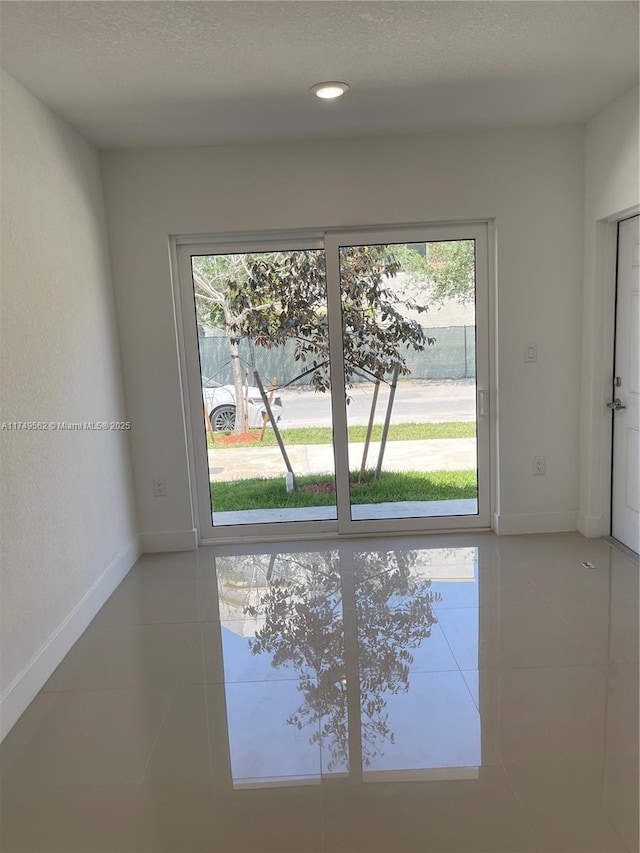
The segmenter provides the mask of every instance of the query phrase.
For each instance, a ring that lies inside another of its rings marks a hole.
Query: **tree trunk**
[[[232,368],[236,405],[236,412],[234,433],[238,435],[244,433],[245,421],[245,404],[243,383],[242,370],[239,358],[239,352],[238,339],[229,334],[228,341]]]

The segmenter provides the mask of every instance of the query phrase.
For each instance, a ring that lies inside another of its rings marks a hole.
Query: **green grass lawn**
[[[352,504],[373,504],[387,502],[472,499],[477,497],[476,470],[463,471],[405,472],[384,472],[379,481],[373,481],[373,471],[367,471],[364,483],[351,488]],[[335,505],[335,493],[331,491],[324,492],[306,491],[304,486],[329,484],[334,481],[331,475],[307,475],[296,478],[298,489],[292,493],[287,493],[283,477],[267,479],[256,478],[231,482],[217,482],[211,484],[213,506],[216,511],[231,511],[322,506]],[[358,472],[351,472],[352,484],[357,480]]]
[[[475,422],[444,422],[442,423],[405,423],[390,426],[388,441],[402,441],[432,439],[475,437]],[[332,427],[305,427],[303,428],[284,428],[280,430],[285,446],[306,445],[328,445],[332,443]],[[262,442],[251,441],[226,445],[208,436],[208,446],[218,449],[231,449],[236,447],[249,445],[258,446],[275,446],[277,443],[273,429],[269,427]],[[348,432],[350,442],[365,442],[366,426],[350,426]],[[372,441],[380,441],[382,433],[382,425],[375,425],[372,432]],[[259,430],[254,430],[253,434],[259,434]],[[221,436],[227,433],[217,433]]]

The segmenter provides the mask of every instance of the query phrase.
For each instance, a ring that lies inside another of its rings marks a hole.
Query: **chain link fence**
[[[413,379],[449,380],[475,377],[475,326],[452,326],[433,328],[424,327],[425,336],[437,339],[435,343],[419,353],[407,347],[405,358]],[[257,345],[246,339],[242,339],[239,344],[240,358],[244,368],[249,368],[251,383],[253,370],[257,369],[265,384],[276,376],[279,384],[290,382],[310,365],[294,359],[295,341],[288,341],[285,345],[268,349]],[[233,380],[227,338],[224,331],[220,330],[199,339],[202,376],[219,384],[231,384]],[[308,384],[311,378],[310,374],[294,382],[300,385]]]

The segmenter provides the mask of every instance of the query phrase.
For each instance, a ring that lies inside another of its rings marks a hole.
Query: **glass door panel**
[[[211,519],[214,527],[337,519],[329,370],[324,252],[318,249],[297,249],[289,251],[191,255],[191,272],[198,337],[198,351],[202,381],[202,411],[200,419],[206,439]]]
[[[349,476],[338,477],[349,497],[339,508],[344,531],[393,530],[424,529],[429,518],[432,526],[473,526],[488,525],[488,374],[487,237],[486,226],[443,226],[429,229],[408,228],[385,232],[335,235],[326,251],[336,250],[344,385],[344,422],[347,450],[343,465]]]

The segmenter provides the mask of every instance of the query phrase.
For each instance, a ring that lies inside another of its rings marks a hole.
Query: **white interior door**
[[[618,234],[617,295],[616,300],[616,337],[613,400],[609,405],[613,411],[612,536],[637,553],[640,551],[640,420],[639,416],[640,390],[640,353],[639,330],[640,304],[640,215],[620,222]]]

